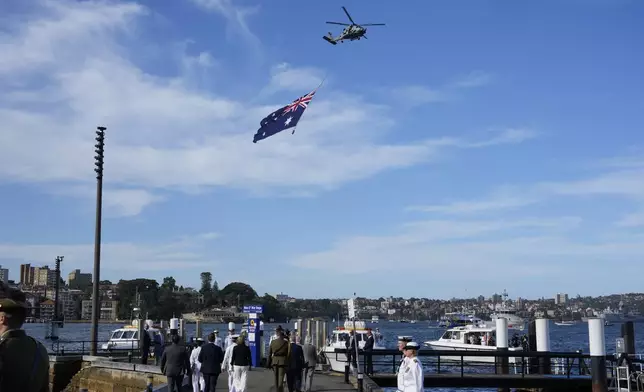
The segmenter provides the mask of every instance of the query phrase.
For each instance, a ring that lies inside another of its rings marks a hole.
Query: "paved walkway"
[[[345,384],[343,375],[339,375],[323,373],[316,373],[313,378],[313,384],[312,391],[355,391],[355,388],[350,384]],[[272,371],[261,368],[255,368],[248,373],[248,391],[268,392],[275,391],[273,375]],[[216,391],[228,391],[227,374],[222,374],[218,379]],[[184,386],[184,392],[193,391],[188,386]],[[284,386],[284,392],[288,391],[287,386],[285,381]]]

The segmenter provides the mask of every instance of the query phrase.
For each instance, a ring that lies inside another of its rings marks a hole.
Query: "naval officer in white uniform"
[[[404,348],[404,353],[405,357],[398,372],[397,383],[398,384],[397,388],[399,392],[424,392],[424,378],[422,365],[417,356],[417,352],[420,346],[417,342],[408,342]]]
[[[400,362],[398,366],[399,370],[401,366],[402,366],[406,359],[404,352],[404,348],[407,344],[408,343],[412,341],[414,339],[410,336],[398,336],[398,350],[403,354]]]

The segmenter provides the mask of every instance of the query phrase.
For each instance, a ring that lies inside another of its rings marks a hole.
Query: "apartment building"
[[[118,301],[114,300],[102,300],[100,303],[100,309],[99,320],[117,320],[118,308]],[[86,320],[91,320],[92,312],[92,300],[83,300],[81,306],[81,319]]]
[[[81,273],[80,269],[76,269],[68,274],[68,287],[71,289],[86,290],[92,286],[92,273]]]

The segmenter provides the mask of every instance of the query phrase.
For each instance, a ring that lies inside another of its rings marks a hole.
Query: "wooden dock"
[[[355,387],[351,384],[345,384],[343,375],[329,374],[331,373],[316,372],[313,378],[313,383],[312,390],[317,391],[356,391]],[[274,383],[273,372],[267,369],[261,368],[253,368],[248,374],[248,380],[247,389],[250,391],[266,392],[275,391]],[[228,391],[228,375],[222,373],[219,378],[217,384],[216,391]],[[183,392],[193,392],[185,378]],[[162,392],[167,390],[167,387],[162,386],[154,389],[155,392]],[[284,386],[284,390],[288,391],[287,385],[285,379]]]

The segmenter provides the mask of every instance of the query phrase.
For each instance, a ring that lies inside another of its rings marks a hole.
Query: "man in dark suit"
[[[201,372],[204,378],[204,392],[215,392],[217,381],[222,369],[222,363],[224,356],[221,348],[214,344],[216,337],[214,333],[208,335],[208,344],[203,345],[199,354],[198,360],[201,364]]]
[[[147,364],[148,358],[150,353],[150,349],[152,342],[148,331],[149,329],[149,325],[145,324],[144,329],[142,337],[141,360],[141,364]]]
[[[183,383],[184,373],[190,376],[191,372],[188,353],[183,346],[179,344],[181,338],[177,335],[172,335],[172,344],[165,348],[161,360],[161,368],[162,372],[167,378],[168,388],[169,392],[181,392]]]
[[[301,384],[302,373],[305,366],[305,361],[302,347],[296,342],[297,339],[294,333],[291,338],[291,351],[286,374],[288,388],[289,392],[296,392],[300,390]]]
[[[372,375],[373,373],[372,352],[374,347],[374,343],[375,343],[373,334],[371,330],[368,330],[367,334],[367,338],[365,342],[363,349],[365,353],[366,371],[367,375]]]
[[[348,334],[345,344],[347,351],[347,363],[353,365],[354,370],[357,371],[356,345],[355,333],[352,329]]]

